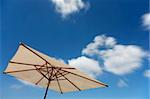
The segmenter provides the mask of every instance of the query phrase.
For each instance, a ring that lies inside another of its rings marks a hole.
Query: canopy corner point
[[[3,74],[7,74],[7,72],[3,72]]]
[[[110,87],[107,85],[105,85],[105,87]]]
[[[23,42],[19,42],[19,45],[24,45],[24,43]]]

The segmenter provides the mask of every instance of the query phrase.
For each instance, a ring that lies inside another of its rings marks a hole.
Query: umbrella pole
[[[44,99],[46,99],[47,94],[50,83],[51,80],[49,80],[48,83],[46,90],[44,97]]]

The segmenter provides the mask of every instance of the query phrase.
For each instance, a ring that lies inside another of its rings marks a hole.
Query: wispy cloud
[[[126,45],[118,44],[115,38],[106,36],[104,35],[98,35],[100,36],[96,36],[94,40],[86,46],[87,47],[83,49],[82,53],[83,55],[92,56],[97,56],[98,58],[103,60],[104,70],[112,73],[118,75],[123,75],[128,74],[133,72],[137,69],[141,67],[142,61],[145,56],[146,56],[146,52],[141,48],[139,46],[133,45]]]
[[[52,0],[50,1],[54,4],[56,12],[60,13],[61,14],[63,18],[65,18],[70,15],[74,13],[76,13],[83,9],[87,9],[89,7],[89,3],[82,0]]]
[[[14,84],[9,87],[16,90],[20,90],[23,86],[18,84]]]
[[[25,85],[34,87],[38,87],[34,84],[20,79],[16,79]]]
[[[36,87],[41,87],[34,84],[20,79],[16,78],[20,83],[21,81],[21,84],[14,84],[9,87],[13,89],[19,90],[26,86],[30,86],[38,88]]]
[[[118,83],[117,84],[117,85],[119,88],[128,87],[128,84],[124,81],[126,80],[119,79]]]
[[[142,18],[143,26],[148,30],[150,30],[150,13],[147,13],[143,15]]]
[[[99,63],[99,62],[93,59],[83,56],[76,58],[69,60],[68,59],[68,64],[75,67],[88,74],[92,77],[94,78],[103,72],[102,71],[100,64]]]
[[[26,81],[19,79],[16,78],[17,80],[21,82],[21,84],[12,84],[10,87],[10,88],[18,90],[22,89],[24,86],[28,86],[37,87],[36,85]],[[39,85],[38,87],[40,87]]]
[[[150,78],[150,69],[148,71],[147,69],[144,73],[144,76]]]

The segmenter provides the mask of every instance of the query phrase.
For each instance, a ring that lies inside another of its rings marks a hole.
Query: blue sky
[[[144,72],[148,69],[148,60],[145,54],[149,49],[149,34],[147,29],[143,25],[142,16],[148,12],[148,0],[88,0],[82,1],[81,5],[77,7],[77,10],[70,8],[71,10],[57,9],[57,7],[62,7],[55,2],[55,0],[3,0],[0,2],[1,6],[1,38],[1,45],[0,49],[1,55],[0,66],[1,64],[0,72],[4,71],[7,66],[8,61],[10,60],[15,53],[20,41],[23,42],[32,47],[50,56],[52,56],[58,59],[62,59],[66,62],[69,60],[75,59],[75,60],[82,56],[86,57],[86,59],[94,60],[103,66],[98,68],[107,67],[102,62],[108,62],[108,60],[102,60],[106,57],[98,57],[98,55],[94,53],[90,57],[91,52],[83,53],[83,49],[86,49],[88,44],[92,43],[95,37],[104,35],[106,39],[107,38],[112,37],[116,43],[113,46],[114,48],[119,45],[123,45],[126,52],[126,46],[131,45],[132,48],[136,46],[135,50],[140,49],[139,53],[143,56],[136,56],[129,55],[131,59],[136,58],[138,59],[134,62],[141,62],[135,66],[133,70],[129,70],[129,71],[122,74],[115,72],[110,68],[107,68],[97,75],[95,78],[106,83],[111,87],[105,88],[93,89],[85,91],[78,92],[68,93],[62,95],[53,91],[49,90],[47,98],[66,99],[71,99],[69,98],[78,99],[149,99],[149,86],[148,82],[149,78],[144,76]],[[45,89],[37,88],[23,83],[8,75],[0,74],[0,82],[1,86],[0,91],[0,97],[3,99],[42,99]],[[118,83],[122,82],[120,88]],[[102,47],[106,47],[104,44]],[[99,51],[102,50],[98,48]]]

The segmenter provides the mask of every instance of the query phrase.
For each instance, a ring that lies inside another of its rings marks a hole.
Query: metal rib
[[[64,70],[61,71],[64,71],[77,76],[88,80],[94,82],[103,86],[107,87],[109,86],[103,83],[98,82],[94,80],[88,78],[74,73]]]
[[[38,85],[45,77],[43,76],[43,77],[34,84]],[[49,73],[45,74],[46,77],[47,74]]]
[[[9,61],[9,63],[19,64],[24,65],[35,66],[35,65],[38,66],[42,66],[44,65],[33,64],[25,63],[17,62]]]
[[[42,65],[32,64],[26,63],[16,62],[10,61],[10,63],[18,64],[31,66],[37,66],[44,67],[45,65],[46,64]],[[59,67],[53,66],[53,68],[65,69],[74,69],[76,68],[68,67]],[[52,67],[47,66],[49,67],[47,68],[52,68]]]
[[[12,71],[4,72],[5,74],[8,73],[14,73],[19,72],[32,71],[37,69],[27,69],[25,70],[20,70]]]
[[[44,76],[48,81],[50,79],[46,77],[45,74],[43,74],[35,65],[35,67],[40,74]]]
[[[25,45],[26,44],[20,43],[20,45],[21,45],[32,52],[33,53],[37,56],[43,60],[47,62],[47,60],[42,57],[38,54]]]
[[[63,94],[60,84],[59,79],[58,81],[57,73],[60,73],[56,71],[55,75],[56,77],[57,83],[59,87],[59,89],[61,93],[62,94]],[[59,71],[59,70],[58,69],[58,71]]]
[[[71,81],[66,77],[59,72],[64,78],[68,81],[76,88],[80,91],[82,90],[78,87]]]

